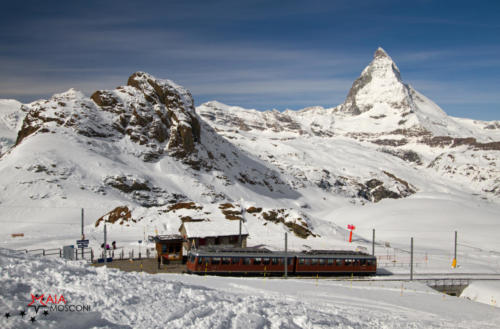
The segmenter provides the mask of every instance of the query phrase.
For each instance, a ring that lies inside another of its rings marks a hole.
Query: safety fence
[[[55,248],[45,249],[41,248],[37,249],[20,249],[15,251],[35,256],[54,256],[74,260],[86,260],[94,263],[105,260],[104,258],[115,260],[138,260],[152,258],[157,258],[157,254],[155,248],[126,248],[122,247],[114,249],[105,250],[101,248],[95,252],[93,248],[68,248]]]

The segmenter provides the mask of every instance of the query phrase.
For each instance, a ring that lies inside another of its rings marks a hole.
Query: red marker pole
[[[352,237],[353,231],[355,228],[355,226],[351,224],[350,224],[348,225],[347,226],[348,230],[350,230],[349,241],[350,244],[352,241]]]

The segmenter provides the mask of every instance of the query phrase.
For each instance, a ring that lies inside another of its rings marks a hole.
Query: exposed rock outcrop
[[[79,134],[89,137],[108,138],[118,139],[127,136],[133,142],[145,147],[141,154],[146,162],[156,159],[166,151],[177,157],[184,157],[192,153],[200,139],[200,124],[194,109],[193,99],[189,91],[169,80],[157,79],[145,72],[137,72],[129,77],[127,86],[122,86],[112,90],[100,90],[93,93],[89,99],[79,92],[72,89],[64,93],[55,95],[48,100],[40,100],[25,106],[27,113],[22,126],[18,133],[16,145],[29,136],[36,132],[46,133],[55,131],[58,127],[71,128]]]

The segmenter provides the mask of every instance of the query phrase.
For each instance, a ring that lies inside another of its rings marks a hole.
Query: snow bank
[[[462,293],[460,297],[466,298],[475,301],[494,306],[499,308],[500,300],[500,281],[481,281],[479,282],[472,282]]]
[[[324,280],[315,280],[209,277],[185,275],[126,273],[104,268],[92,268],[78,262],[67,262],[62,260],[31,257],[0,248],[0,311],[2,315],[9,313],[10,317],[1,316],[0,323],[1,328],[230,328],[496,328],[500,315],[496,309],[461,298],[445,297],[420,284],[376,282],[343,282]],[[68,305],[90,305],[90,310],[85,312],[69,312],[51,311],[45,317],[41,308],[38,314],[26,305],[32,301],[31,294],[63,295]],[[24,318],[19,315],[20,309],[28,313]]]

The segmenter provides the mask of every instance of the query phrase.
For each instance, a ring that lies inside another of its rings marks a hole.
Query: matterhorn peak
[[[385,58],[390,58],[390,57],[387,53],[382,47],[378,47],[378,48],[375,53],[374,56],[374,58],[382,58],[387,57]]]
[[[375,52],[371,63],[365,69],[362,74],[366,71],[371,71],[365,73],[375,74],[387,77],[394,77],[399,80],[401,80],[400,73],[399,69],[393,60],[383,48],[379,47]]]
[[[403,83],[400,75],[400,71],[392,59],[383,48],[380,47],[375,51],[373,60],[370,63],[362,72],[360,77],[355,80],[345,101],[339,108],[343,111],[356,115],[366,112],[375,107],[379,108],[383,105],[388,108],[390,104],[399,104],[405,107],[410,106],[411,101],[408,100],[409,95],[407,86]]]

